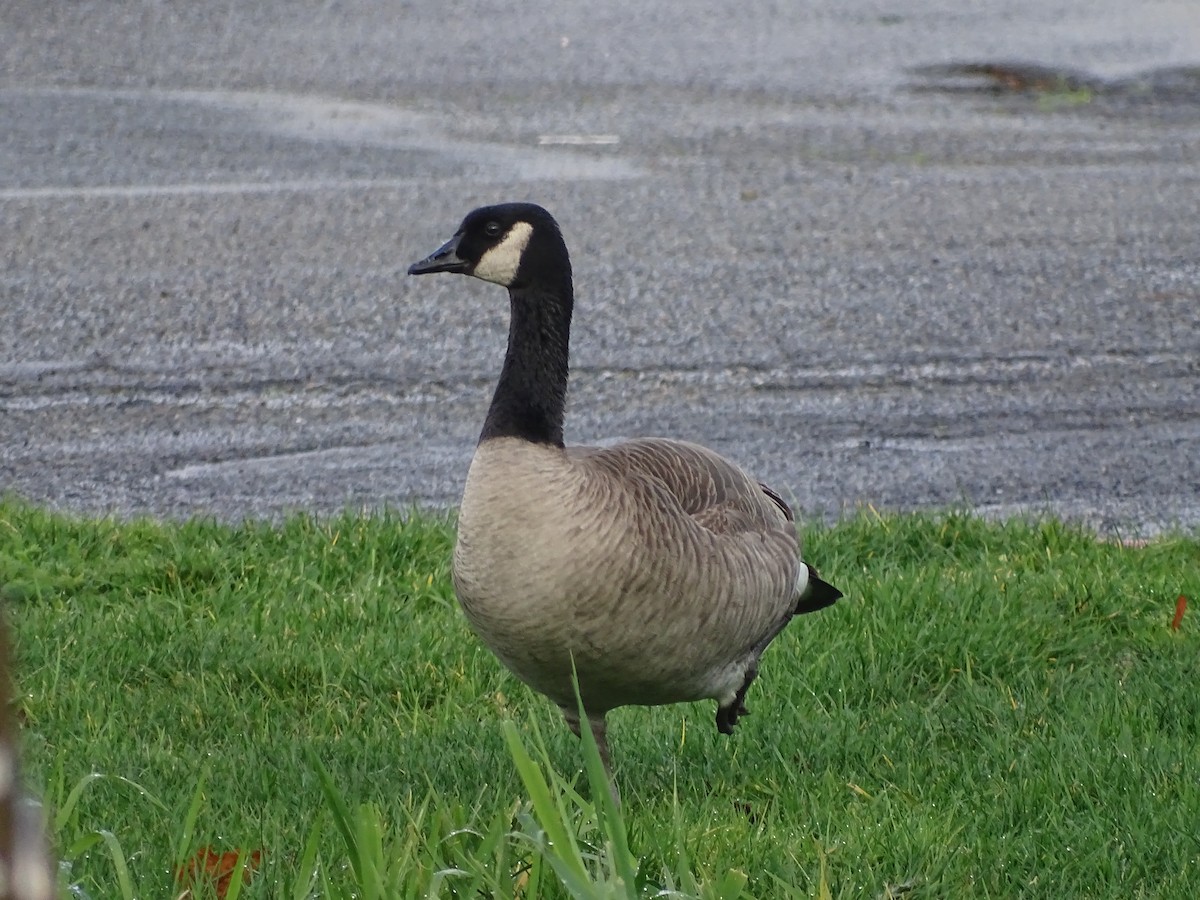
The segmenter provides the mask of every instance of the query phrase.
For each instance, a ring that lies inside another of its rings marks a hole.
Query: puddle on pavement
[[[1200,118],[1200,66],[1184,66],[1155,69],[1120,78],[1104,78],[1079,69],[1023,62],[985,61],[981,62],[958,62],[921,66],[910,69],[909,73],[918,81],[909,87],[915,92],[1033,99],[1039,109],[1049,111],[1066,108],[1144,108],[1149,110],[1185,112]]]

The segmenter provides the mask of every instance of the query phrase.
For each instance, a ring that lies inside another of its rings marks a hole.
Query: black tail
[[[830,606],[843,596],[840,590],[821,579],[814,568],[805,563],[808,570],[808,581],[805,591],[798,599],[793,615],[815,612]]]

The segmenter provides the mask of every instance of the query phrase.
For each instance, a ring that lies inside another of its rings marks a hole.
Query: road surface
[[[982,6],[953,3],[723,4],[636,3],[393,2],[54,3],[8,0],[0,23],[0,487],[59,509],[127,515],[239,517],[455,503],[503,352],[507,305],[502,290],[463,278],[406,279],[405,267],[437,246],[474,205],[512,199],[540,201],[559,217],[572,251],[578,287],[568,441],[660,433],[704,442],[742,462],[813,517],[832,518],[860,509],[973,508],[990,515],[1052,513],[1127,536],[1200,525],[1200,15],[1194,0],[1132,5],[1116,0],[1058,0]]]

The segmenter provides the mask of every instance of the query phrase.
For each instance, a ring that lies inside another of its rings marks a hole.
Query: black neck
[[[573,298],[569,264],[557,278],[509,290],[511,314],[507,351],[502,370],[479,441],[502,437],[516,437],[532,442],[563,447],[563,423],[568,377],[569,337]]]

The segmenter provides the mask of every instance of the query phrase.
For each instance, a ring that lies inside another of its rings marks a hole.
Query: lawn
[[[67,884],[81,897],[177,897],[176,870],[198,852],[262,851],[242,897],[568,897],[559,876],[584,871],[595,896],[811,897],[1200,897],[1200,609],[1171,628],[1180,594],[1200,601],[1200,539],[1185,534],[1127,547],[1054,521],[988,523],[964,514],[881,516],[871,513],[805,532],[807,556],[847,597],[830,610],[797,620],[769,650],[747,703],[754,712],[730,738],[715,732],[712,703],[616,711],[609,733],[625,806],[614,818],[582,773],[585,755],[549,703],[510,677],[471,635],[455,605],[447,571],[454,524],[444,517],[380,513],[233,525],[70,518],[11,500],[0,503],[0,582],[17,649],[17,712],[23,721],[27,781],[44,798]],[[550,785],[537,809],[538,777],[514,764],[527,751]],[[194,896],[215,896],[199,881]]]

